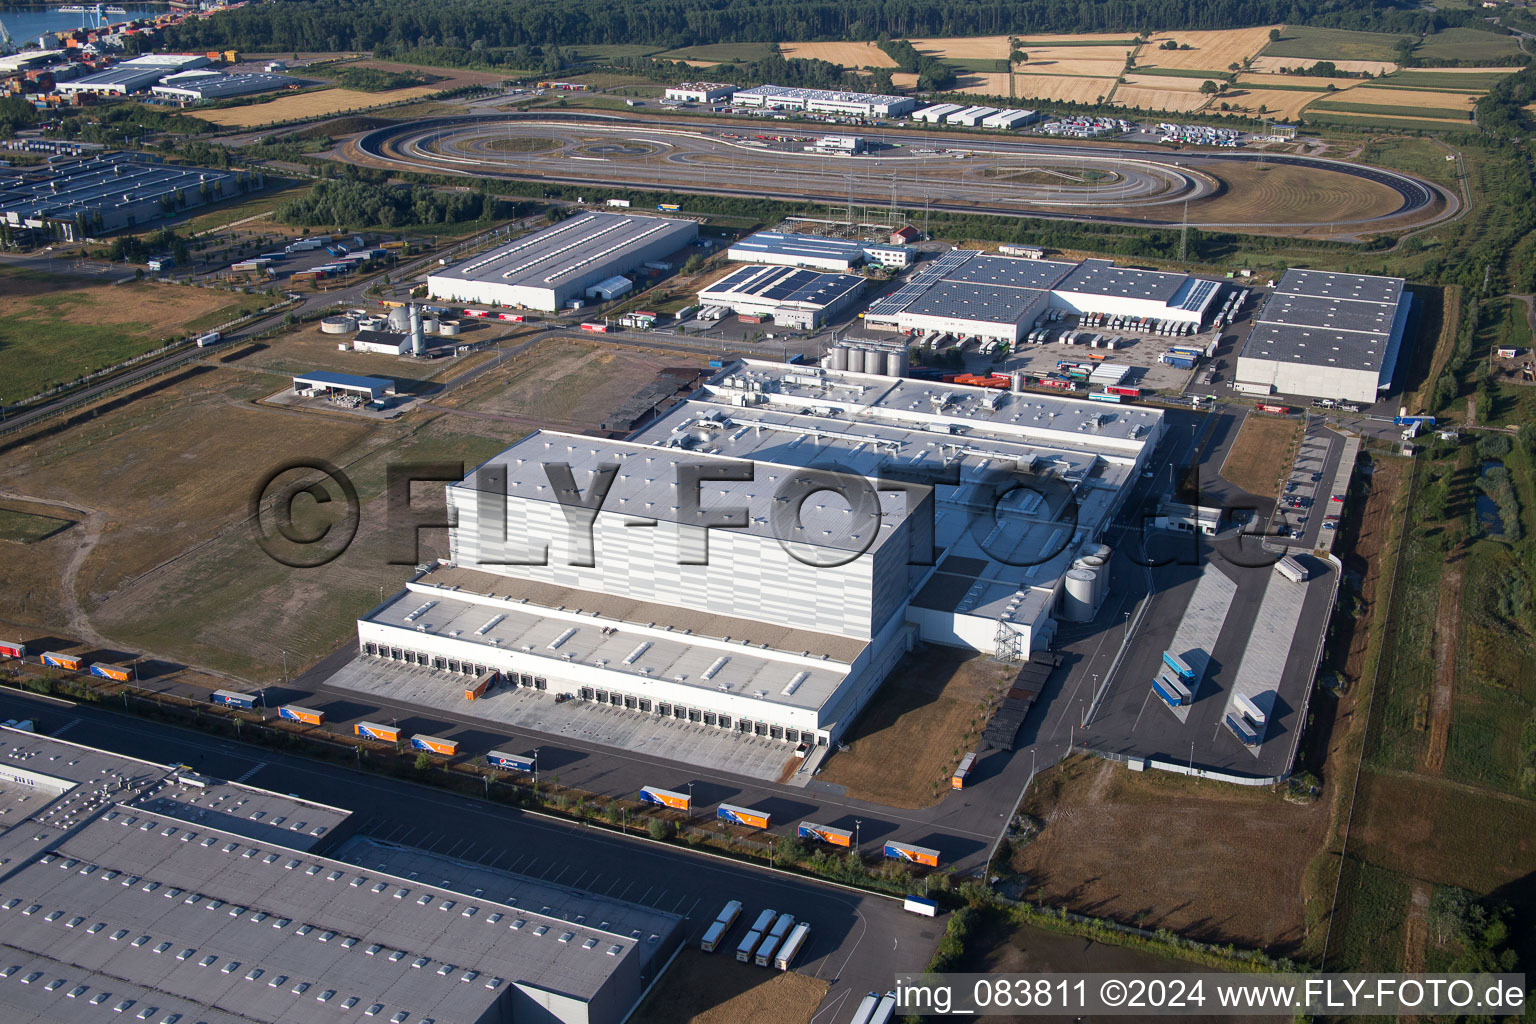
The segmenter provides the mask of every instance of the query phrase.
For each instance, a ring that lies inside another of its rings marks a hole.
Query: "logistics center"
[[[829,744],[841,734],[901,655],[920,639],[1017,657],[1047,646],[1059,614],[1079,619],[1103,597],[1101,534],[1163,432],[1159,410],[747,360],[730,365],[668,413],[623,442],[540,430],[447,487],[448,504],[456,518],[447,562],[424,571],[359,621],[360,660],[370,674],[388,673],[387,661],[429,670],[445,689],[462,688],[464,676],[495,670],[520,687],[786,742]],[[833,463],[850,475],[828,477],[821,468]]]
[[[8,827],[0,836],[0,918],[7,936],[0,952],[0,1018],[7,1022],[143,1021],[155,1024],[319,1024],[340,1020],[373,1020],[404,1024],[500,1024],[528,1020],[584,1024],[616,1024],[626,1018],[682,941],[683,920],[675,915],[357,835],[348,811],[9,728],[0,728],[0,803]]]
[[[428,276],[427,289],[434,298],[452,301],[556,311],[585,296],[586,289],[668,255],[694,242],[698,236],[697,222],[684,219],[593,212],[577,214],[560,223]]]

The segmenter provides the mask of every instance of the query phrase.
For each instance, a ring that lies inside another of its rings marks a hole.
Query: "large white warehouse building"
[[[995,255],[975,250],[953,250],[919,269],[905,285],[872,304],[865,313],[864,326],[910,334],[937,332],[1015,343],[1051,307],[1078,314],[1091,312],[1154,318],[1161,321],[1201,324],[1220,290],[1220,283],[1183,274],[1116,267],[1108,260],[1090,259],[1079,264]]]
[[[910,112],[917,104],[912,98],[902,96],[763,85],[753,88],[735,91],[732,102],[738,106],[759,107],[852,115],[865,118],[896,117]]]
[[[1097,542],[1163,431],[1161,411],[772,363],[731,364],[681,405],[624,442],[544,431],[525,438],[446,490],[456,520],[447,561],[424,572],[358,622],[361,657],[370,673],[430,670],[447,692],[491,668],[519,686],[736,733],[820,745],[837,739],[901,655],[919,638],[988,652],[1025,653],[1048,644],[1072,559]],[[817,467],[841,465],[843,477]]]
[[[685,247],[697,238],[697,223],[691,220],[594,212],[584,213],[428,276],[429,295],[442,300],[556,311],[574,299],[582,299],[587,289]]]
[[[1411,300],[1400,278],[1293,269],[1287,271],[1259,314],[1238,359],[1236,381],[1270,386],[1277,393],[1368,403],[1377,401],[1379,393],[1390,387],[1402,346]]]

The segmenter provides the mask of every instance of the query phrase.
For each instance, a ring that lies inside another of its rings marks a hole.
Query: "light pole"
[[[689,799],[688,812],[687,818],[691,821],[693,808],[693,795],[694,783],[690,781],[688,784]]]
[[[1193,760],[1195,743],[1191,740],[1190,751],[1189,767],[1191,774],[1193,773]]]
[[[768,842],[768,865],[772,870],[773,864],[774,839],[770,838]]]
[[[862,823],[861,819],[855,818],[855,853],[860,849],[860,830]]]
[[[539,770],[539,753],[541,748],[535,747],[533,752],[534,758],[533,772],[534,780],[534,792],[536,800],[538,796]]]

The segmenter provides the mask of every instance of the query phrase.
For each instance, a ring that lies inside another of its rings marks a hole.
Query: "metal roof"
[[[1056,290],[1069,293],[1151,300],[1171,304],[1174,297],[1190,280],[1189,275],[1115,266],[1111,261],[1100,259],[1088,259],[1056,286]]]
[[[751,259],[761,256],[775,256],[845,261],[850,266],[863,261],[865,244],[861,242],[822,236],[773,232],[759,232],[731,245],[728,255],[733,259]]]
[[[313,371],[306,374],[292,376],[295,384],[310,384],[350,391],[359,391],[377,395],[394,387],[394,380],[329,371]]]
[[[1240,355],[1246,358],[1350,369],[1390,374],[1406,317],[1407,305],[1403,279],[1397,278],[1295,269],[1288,270],[1261,310]]]
[[[150,90],[158,95],[182,96],[199,100],[251,94],[274,90],[302,83],[298,80],[282,75],[252,72],[233,74],[193,71],[166,77]]]
[[[660,241],[672,241],[678,249],[698,235],[696,221],[672,218],[592,212],[583,213],[451,267],[433,271],[432,277],[547,289],[552,289],[581,280],[594,267],[620,260],[632,252]]]
[[[159,201],[180,191],[194,197],[202,185],[232,181],[236,175],[212,169],[163,164],[137,155],[113,153],[53,163],[43,168],[19,168],[0,176],[0,216],[29,219],[73,219],[77,214],[135,204]]]
[[[813,271],[781,266],[749,266],[740,268],[699,293],[701,302],[716,302],[729,305],[733,300],[745,299],[822,308],[834,304],[852,292],[862,289],[866,283],[865,279],[856,275],[818,273]]]

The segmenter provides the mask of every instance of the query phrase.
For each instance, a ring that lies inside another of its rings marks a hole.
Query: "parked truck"
[[[196,339],[196,343],[197,347],[202,348],[208,347],[217,343],[222,339],[222,334],[218,331],[211,331],[199,335]]]
[[[795,925],[774,956],[773,966],[780,971],[787,971],[808,940],[810,927],[808,923],[802,922]]]
[[[976,754],[972,752],[965,755],[952,775],[951,783],[953,789],[963,789],[976,759]]]
[[[757,966],[768,967],[773,963],[775,953],[780,943],[782,943],[794,924],[794,918],[790,913],[786,912],[779,916],[763,940],[754,957],[754,962]]]
[[[740,962],[747,963],[751,962],[754,951],[761,942],[766,931],[778,915],[771,909],[765,909],[757,917],[748,933],[738,945],[735,958]]]
[[[1275,570],[1278,574],[1295,583],[1304,583],[1308,577],[1308,572],[1294,556],[1287,555],[1275,563]]]

